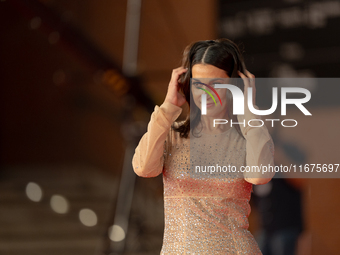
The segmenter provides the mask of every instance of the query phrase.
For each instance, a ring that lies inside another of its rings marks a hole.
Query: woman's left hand
[[[246,74],[245,76],[242,72],[238,71],[239,76],[241,77],[243,81],[245,86],[244,88],[244,92],[245,102],[247,102],[248,98],[248,87],[250,87],[252,88],[253,98],[253,105],[256,105],[256,93],[255,80],[255,76],[247,70],[246,69]]]

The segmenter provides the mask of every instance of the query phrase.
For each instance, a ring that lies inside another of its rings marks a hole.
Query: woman
[[[247,173],[238,173],[238,176],[229,176],[225,173],[207,177],[203,172],[194,176],[190,168],[194,162],[203,161],[208,158],[225,165],[232,165],[238,167],[247,166],[273,165],[274,148],[271,137],[266,127],[253,127],[248,125],[248,119],[261,119],[245,108],[245,115],[232,116],[232,98],[230,92],[216,88],[221,96],[227,103],[215,104],[207,104],[207,115],[201,115],[201,95],[207,91],[198,88],[208,81],[212,85],[219,79],[224,79],[241,77],[244,83],[245,98],[247,98],[248,87],[252,87],[253,95],[253,102],[255,102],[255,88],[254,79],[249,82],[248,78],[254,78],[246,69],[239,49],[236,44],[226,38],[217,40],[199,41],[188,46],[184,52],[182,67],[173,70],[166,97],[164,103],[160,106],[156,106],[149,122],[147,131],[141,139],[135,151],[132,163],[135,173],[142,177],[153,177],[163,173],[165,227],[161,254],[262,254],[253,236],[248,230],[248,217],[251,211],[249,203],[253,184],[265,184],[273,177],[272,173],[263,175],[259,173],[251,175]],[[212,117],[216,117],[235,121],[246,125],[224,125],[214,128],[211,121]],[[191,102],[190,113],[185,121],[175,122],[182,111],[181,106],[187,102]]]

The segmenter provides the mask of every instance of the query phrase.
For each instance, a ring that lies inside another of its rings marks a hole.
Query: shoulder
[[[234,145],[232,146],[241,147],[245,147],[246,145],[246,140],[240,133],[237,129],[237,128],[233,126],[230,130],[229,132],[229,136],[225,136],[226,140],[227,138],[230,144],[231,143]]]

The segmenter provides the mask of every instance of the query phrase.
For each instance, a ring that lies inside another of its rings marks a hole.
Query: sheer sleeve
[[[245,172],[243,173],[245,180],[251,183],[256,184],[264,184],[268,182],[272,179],[276,172],[262,172],[263,166],[270,166],[274,167],[274,144],[272,139],[267,128],[263,123],[262,127],[251,127],[254,126],[258,126],[262,125],[261,121],[253,121],[250,123],[252,126],[248,125],[248,121],[252,119],[261,119],[261,117],[252,113],[248,109],[245,111],[245,115],[238,115],[237,117],[240,124],[240,128],[242,133],[246,140],[246,165],[251,169],[257,168],[260,169],[260,172]],[[257,109],[259,109],[257,106],[253,106]]]
[[[182,108],[168,102],[164,102],[161,106],[155,106],[154,111],[151,116],[150,122],[148,124],[147,131],[142,137],[135,151],[132,161],[133,168],[135,173],[139,176],[144,177],[154,177],[158,175],[162,172],[163,168],[164,160],[164,144],[172,124],[178,117],[182,113]]]

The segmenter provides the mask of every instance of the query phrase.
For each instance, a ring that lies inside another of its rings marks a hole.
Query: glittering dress
[[[141,139],[135,151],[132,162],[135,173],[143,177],[153,177],[163,173],[165,226],[163,240],[163,244],[160,254],[262,254],[253,236],[248,229],[249,225],[248,219],[251,209],[249,204],[254,180],[238,174],[230,176],[217,174],[213,176],[205,173],[195,176],[189,174],[190,163],[199,165],[210,160],[214,163],[218,162],[220,166],[230,164],[238,167],[248,165],[273,164],[274,149],[272,140],[266,127],[256,128],[239,126],[245,138],[241,137],[234,127],[220,134],[202,134],[201,140],[196,140],[190,132],[190,139],[181,138],[178,133],[171,129],[171,123],[180,124],[176,120],[182,111],[181,107],[166,102],[160,106],[156,106],[148,126],[148,130]],[[239,123],[244,120],[260,118],[247,111],[245,116],[238,116]],[[198,150],[190,156],[195,142],[199,143]],[[263,182],[267,182],[273,177],[267,175]]]

